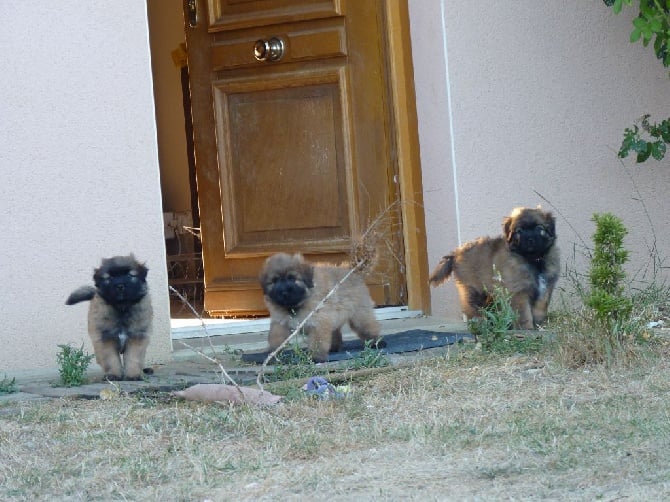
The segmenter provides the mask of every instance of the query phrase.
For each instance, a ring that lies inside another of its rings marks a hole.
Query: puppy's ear
[[[146,280],[147,275],[148,273],[148,269],[145,265],[141,263],[137,263],[135,267],[133,268],[137,271],[137,275],[141,280]]]
[[[505,237],[507,241],[509,241],[511,237],[512,226],[513,218],[508,216],[504,218],[503,223],[503,234]]]
[[[547,227],[548,232],[552,237],[556,237],[555,219],[552,213],[550,212],[546,212],[545,215],[545,219]]]
[[[270,284],[269,275],[266,269],[264,267],[259,274],[259,281],[261,285],[264,294],[269,294],[269,286]]]
[[[97,268],[94,269],[93,279],[96,286],[99,286],[102,281],[104,273],[102,265],[101,267]]]
[[[313,265],[307,262],[303,262],[300,266],[300,271],[303,280],[307,288],[313,288],[314,286],[313,280],[314,274],[314,269]]]

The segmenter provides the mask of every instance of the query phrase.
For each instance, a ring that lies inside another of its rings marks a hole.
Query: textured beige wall
[[[158,134],[158,148],[164,211],[169,212],[191,211],[191,207],[186,138],[182,100],[181,76],[180,69],[174,64],[171,53],[185,41],[182,7],[182,0],[147,0],[147,8],[149,20],[152,72],[154,76],[154,92],[156,104],[156,122]]]
[[[0,309],[0,373],[56,368],[57,344],[83,344],[92,352],[86,329],[86,303],[66,308],[64,301],[74,288],[91,282],[91,274],[103,256],[133,252],[149,266],[149,279],[156,314],[149,361],[160,361],[171,357],[167,287],[151,71],[147,31],[146,3],[135,0],[92,0],[84,2],[78,0],[1,2],[0,17],[9,20],[0,32],[0,45],[3,49],[3,77],[0,81],[0,136],[4,142],[0,151],[3,267]]]
[[[488,9],[486,3],[467,0],[410,0],[410,7],[430,267],[457,245],[459,229],[462,242],[485,234],[500,234],[502,217],[516,205],[541,205],[556,212],[559,241],[567,266],[585,272],[582,240],[590,244],[594,225],[589,221],[594,212],[610,211],[622,217],[630,232],[625,244],[632,250],[629,271],[640,272],[649,264],[649,248],[655,240],[661,260],[670,256],[670,221],[667,217],[670,166],[668,160],[626,170],[616,156],[623,129],[647,111],[660,118],[670,117],[670,79],[650,49],[628,43],[632,11],[617,17],[598,0],[555,2],[505,0]],[[460,318],[454,285],[450,283],[432,291],[432,314]],[[449,104],[445,55],[445,34],[451,99]],[[623,165],[634,166],[628,158]]]

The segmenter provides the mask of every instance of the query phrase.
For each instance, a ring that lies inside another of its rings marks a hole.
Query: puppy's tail
[[[434,269],[429,278],[429,284],[434,287],[439,285],[447,280],[453,271],[454,255],[443,256],[436,268]]]
[[[82,286],[74,291],[70,294],[66,301],[66,305],[73,305],[80,302],[84,301],[88,301],[92,300],[95,295],[96,291],[95,287],[91,286]]]

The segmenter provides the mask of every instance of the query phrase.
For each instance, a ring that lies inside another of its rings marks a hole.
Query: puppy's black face
[[[148,272],[147,268],[130,257],[112,257],[114,258],[104,259],[100,268],[96,269],[93,277],[95,285],[99,294],[108,304],[115,305],[126,305],[135,303],[141,300],[147,293],[146,277]]]
[[[546,213],[539,209],[534,209],[522,208],[524,209],[515,210],[511,216],[505,219],[504,226],[505,235],[510,251],[517,253],[529,259],[537,259],[545,255],[554,244],[556,238],[555,225],[555,220],[550,213]]]
[[[277,305],[287,308],[295,308],[300,306],[308,296],[308,290],[313,287],[313,268],[307,263],[303,261],[300,255],[289,255],[280,252],[267,260],[260,277],[261,284],[264,294],[268,297]]]

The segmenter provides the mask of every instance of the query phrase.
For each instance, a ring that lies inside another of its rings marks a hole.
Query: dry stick
[[[269,354],[263,363],[257,377],[257,384],[260,390],[264,390],[262,382],[262,378],[268,365],[280,351],[284,349],[288,344],[300,331],[311,317],[323,307],[326,302],[345,281],[354,273],[367,264],[365,260],[356,263],[354,267],[349,270],[345,275],[328,293],[306,317],[302,320],[288,337],[273,351]],[[378,215],[361,237],[361,242],[364,242],[368,235],[372,230],[381,220],[397,203],[393,203]]]
[[[221,372],[235,387],[240,394],[243,400],[244,399],[244,395],[241,389],[234,379],[229,375],[219,360],[206,354],[201,350],[192,346],[184,341],[179,340],[180,343],[199,354],[201,356],[213,363],[217,364]],[[186,298],[172,286],[169,286],[170,291],[174,293],[181,301],[185,303],[200,322],[213,353],[216,352],[207,329],[205,322]]]
[[[280,351],[284,349],[287,345],[300,331],[311,317],[322,308],[328,299],[332,296],[342,283],[343,283],[354,273],[367,264],[365,260],[356,263],[354,267],[349,270],[345,275],[328,293],[306,317],[302,320],[288,337],[273,351],[269,354],[263,363],[257,377],[257,384],[260,390],[264,390],[261,380],[269,363]],[[364,242],[368,235],[373,230],[392,208],[399,204],[399,200],[385,208],[373,221],[362,235],[359,241]]]
[[[576,236],[581,242],[583,247],[587,252],[590,255],[589,247],[571,223],[562,213],[555,205],[539,192],[533,189],[533,191],[536,195],[541,198],[550,205],[551,205],[554,210],[561,216]]]
[[[262,392],[264,389],[261,380],[269,363],[280,351],[284,349],[289,342],[297,335],[310,318],[322,308],[328,299],[332,296],[342,283],[347,279],[355,272],[359,269],[363,262],[359,262],[355,267],[348,271],[346,275],[340,280],[305,318],[301,321],[290,335],[273,351],[269,354],[263,363],[257,377],[257,384]]]

